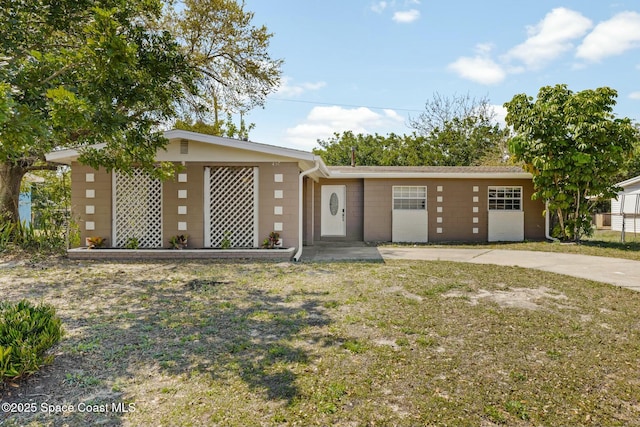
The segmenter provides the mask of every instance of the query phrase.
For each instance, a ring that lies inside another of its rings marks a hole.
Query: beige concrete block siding
[[[544,239],[544,218],[542,214],[544,207],[540,201],[531,201],[533,190],[531,180],[507,179],[509,180],[493,179],[364,179],[364,196],[366,203],[364,210],[364,241],[392,241],[392,187],[396,185],[419,186],[427,186],[427,209],[429,213],[429,226],[428,233],[430,242],[463,241],[488,241],[488,186],[523,186],[523,207],[525,214],[525,239],[535,240]],[[478,196],[478,203],[473,202],[473,196]],[[442,213],[437,213],[437,206],[442,207]],[[477,213],[472,212],[475,205],[479,208]],[[478,192],[473,191],[474,186],[480,187]],[[437,191],[437,186],[442,186],[442,192]],[[438,217],[442,217],[442,223],[437,222]],[[473,233],[473,228],[478,228],[478,233]],[[478,218],[477,223],[473,223],[473,218]],[[438,202],[438,197],[442,197],[442,202]],[[439,228],[443,229],[441,233],[437,232]]]
[[[97,171],[90,167],[74,162],[71,169],[71,178],[73,184],[71,190],[71,202],[73,217],[78,223],[80,230],[80,246],[85,246],[86,237],[100,236],[108,239],[107,244],[109,247],[112,243],[112,223],[111,219],[112,203],[112,181],[111,174],[102,169]],[[93,189],[95,193],[95,198],[86,198],[86,189]],[[93,221],[95,225],[95,230],[86,230],[86,221]],[[94,173],[94,182],[86,182],[86,173]],[[94,205],[94,214],[86,214],[86,205]]]
[[[314,194],[314,214],[315,218],[314,231],[314,236],[315,240],[335,241],[363,241],[364,237],[364,188],[362,179],[322,179],[315,185]],[[320,228],[321,214],[321,185],[346,185],[346,237],[322,237]]]
[[[199,248],[204,246],[204,235],[205,231],[204,216],[204,167],[236,166],[258,167],[258,235],[259,245],[274,229],[274,223],[283,222],[283,230],[280,234],[284,247],[290,247],[297,246],[298,236],[298,175],[299,171],[297,163],[226,163],[204,162],[186,162],[187,183],[166,182],[163,197],[168,196],[164,205],[164,217],[163,228],[165,232],[165,244],[172,235],[183,234],[177,230],[177,221],[188,221],[189,248]],[[178,189],[188,189],[188,199],[177,199]],[[187,215],[178,215],[177,206],[186,204],[187,208]],[[274,199],[274,190],[283,190],[284,199]],[[274,215],[274,206],[280,206],[284,209],[282,215]],[[275,182],[274,174],[283,174],[283,182]]]
[[[188,162],[179,173],[187,173],[187,183],[179,183],[177,178],[163,182],[163,247],[170,247],[169,240],[172,236],[185,233],[189,235],[189,248],[200,248],[204,246],[204,168],[220,166],[257,166],[259,170],[258,238],[260,244],[274,228],[274,223],[279,222],[283,223],[283,230],[280,234],[284,247],[294,247],[298,245],[298,179],[299,171],[297,163],[230,163]],[[81,245],[84,246],[86,237],[99,236],[108,238],[108,245],[112,245],[112,175],[102,170],[96,171],[90,167],[74,162],[72,166],[72,211],[80,226],[81,236]],[[85,221],[95,221],[95,230],[85,231]],[[86,199],[86,189],[95,189],[95,198]],[[283,190],[284,199],[274,199],[274,190]],[[178,199],[178,190],[187,190],[187,199]],[[86,205],[95,205],[95,214],[86,214]],[[274,215],[274,206],[283,206],[283,215]],[[94,173],[94,182],[85,183],[86,173]],[[178,214],[178,206],[187,206],[187,215]],[[187,222],[187,231],[178,230],[178,222]],[[274,174],[283,174],[283,182],[274,182]]]
[[[204,246],[204,164],[186,163],[172,179],[163,182],[163,217],[162,221],[163,233],[163,247],[170,248],[169,239],[173,236],[184,234],[189,234],[188,248],[200,248]],[[178,173],[187,174],[187,182],[178,182]],[[187,190],[187,199],[178,198],[178,190]],[[187,222],[187,230],[178,230],[178,222]],[[186,206],[187,214],[178,214],[178,206]]]
[[[298,247],[299,217],[299,194],[298,190],[299,172],[298,164],[293,162],[256,163],[259,168],[259,218],[258,235],[260,244],[274,229],[274,223],[283,223],[283,230],[279,231],[283,247]],[[275,190],[282,190],[283,198],[275,200],[274,195]],[[274,214],[274,206],[282,206],[282,215]],[[275,182],[275,174],[282,174],[282,182]]]

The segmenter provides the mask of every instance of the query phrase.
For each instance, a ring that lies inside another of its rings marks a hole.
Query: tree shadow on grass
[[[322,304],[324,292],[296,291],[295,295],[282,293],[264,286],[238,284],[232,280],[209,277],[180,281],[173,279],[132,280],[129,275],[114,275],[108,286],[93,284],[81,286],[72,281],[45,283],[30,290],[33,295],[45,301],[53,299],[66,287],[72,287],[69,307],[61,308],[54,302],[69,334],[56,350],[56,360],[53,364],[20,384],[20,390],[3,396],[3,400],[18,402],[47,400],[51,404],[76,406],[81,403],[126,403],[127,379],[144,382],[143,372],[156,372],[173,377],[188,378],[195,375],[214,381],[241,381],[259,399],[289,404],[300,394],[296,385],[297,369],[312,362],[314,355],[309,352],[306,342],[331,344],[331,338],[323,335],[321,328],[331,323]],[[35,421],[53,425],[75,425],[97,423],[104,425],[121,425],[123,413],[74,413],[60,414],[40,412],[36,414],[0,414],[0,422],[19,425]],[[115,383],[125,378],[121,387]]]
[[[253,390],[265,390],[267,399],[291,401],[298,393],[295,383],[296,375],[288,366],[296,364],[308,364],[311,356],[295,343],[300,341],[299,333],[308,328],[326,326],[330,321],[312,292],[297,296],[305,300],[297,305],[286,301],[286,296],[270,294],[262,290],[251,289],[246,291],[243,300],[236,303],[225,300],[217,302],[203,310],[194,310],[187,313],[162,313],[156,317],[156,326],[164,331],[163,337],[157,337],[156,347],[169,349],[169,353],[153,355],[164,369],[173,375],[198,372],[209,375],[213,379],[219,379],[233,372]],[[195,302],[196,306],[203,296],[199,295],[192,299],[194,293],[206,293],[205,299],[209,300],[215,291],[207,287],[190,293],[185,293],[183,303]],[[188,283],[185,288],[190,288],[194,284]],[[144,322],[144,327],[148,328],[149,324]]]

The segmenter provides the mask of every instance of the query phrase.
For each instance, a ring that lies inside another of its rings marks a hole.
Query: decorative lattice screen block
[[[114,246],[123,248],[131,238],[137,238],[140,248],[153,248],[162,246],[162,185],[160,181],[152,178],[142,170],[136,170],[130,175],[115,173],[115,237]]]
[[[228,239],[232,247],[243,248],[255,247],[255,173],[253,167],[212,167],[209,174],[208,191],[208,226],[209,230],[207,242],[210,247],[220,247],[223,241]]]

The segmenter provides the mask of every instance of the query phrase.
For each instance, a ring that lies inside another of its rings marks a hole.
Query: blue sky
[[[245,118],[256,126],[249,136],[253,141],[311,151],[318,139],[328,139],[333,133],[351,130],[357,133],[410,133],[408,118],[417,116],[436,92],[445,97],[468,94],[477,98],[487,97],[497,108],[498,116],[503,115],[501,106],[516,94],[525,93],[535,97],[540,87],[564,83],[573,91],[608,86],[618,90],[617,114],[640,122],[640,0],[538,0],[534,1],[490,0],[482,1],[436,0],[245,0],[246,9],[255,13],[254,25],[265,25],[273,34],[270,50],[272,57],[284,59],[282,83],[278,91],[269,96],[264,108],[252,110]]]

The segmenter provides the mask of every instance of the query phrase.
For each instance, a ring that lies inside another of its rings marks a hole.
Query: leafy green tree
[[[336,165],[347,165],[351,163],[351,147],[356,148],[356,164],[361,165],[414,166],[457,166],[496,165],[509,163],[507,143],[510,131],[495,122],[495,111],[486,98],[478,100],[469,96],[444,97],[436,93],[433,98],[425,104],[425,111],[416,118],[410,120],[410,127],[414,130],[411,134],[399,135],[393,133],[386,136],[378,135],[355,135],[349,131],[340,134],[336,133],[331,139],[318,141],[319,147],[313,151],[321,155],[327,164]]]
[[[515,135],[510,141],[510,149],[517,160],[524,162],[524,168],[533,174],[534,198],[546,201],[550,212],[554,212],[559,224],[554,231],[561,239],[578,241],[582,236],[591,234],[591,207],[596,201],[589,196],[609,198],[615,195],[616,190],[613,178],[623,166],[638,135],[629,118],[616,118],[613,112],[617,91],[607,87],[573,93],[566,85],[541,87],[536,100],[525,94],[518,94],[509,102],[504,104],[507,110],[506,122],[514,128]]]
[[[65,251],[68,247],[67,242],[76,247],[79,243],[79,235],[76,222],[72,219],[70,210],[71,190],[70,186],[71,176],[71,168],[64,166],[55,171],[45,170],[30,173],[31,177],[37,179],[23,180],[21,192],[31,192],[31,208],[33,220],[30,225],[22,230],[21,240],[17,243],[24,249],[36,249],[40,251]]]
[[[229,114],[244,113],[257,106],[263,105],[267,95],[277,89],[280,81],[282,60],[272,58],[268,51],[269,45],[272,35],[265,26],[255,26],[252,22],[255,14],[245,10],[244,1],[230,0],[183,0],[170,2],[162,25],[169,29],[179,40],[182,49],[198,72],[197,85],[199,89],[197,96],[186,96],[182,105],[182,115],[187,123],[194,115],[196,120],[212,124],[211,130],[219,126],[226,129],[227,133],[221,130],[216,135],[228,135],[228,131],[234,127],[228,119],[225,124],[225,117]]]
[[[335,133],[333,137],[327,140],[318,140],[319,148],[315,148],[313,152],[322,157],[326,164],[335,166],[346,165],[351,165],[352,159],[352,147],[355,151],[355,163],[360,166],[403,166],[424,164],[420,147],[422,140],[415,135],[401,135],[391,134],[384,136],[377,134],[359,134],[355,135],[350,131],[346,131],[341,134]]]
[[[612,182],[616,183],[621,182],[626,180],[640,175],[640,138],[633,142],[633,146],[631,150],[631,155],[627,157],[624,165],[613,178]],[[637,135],[640,135],[640,123],[634,123]]]
[[[497,125],[495,111],[486,97],[477,99],[467,95],[447,97],[435,93],[431,99],[425,103],[425,110],[415,118],[410,119],[409,124],[425,142],[421,148],[424,152],[423,157],[428,165],[449,166],[470,166],[484,164],[503,164],[508,152],[506,143],[510,131]]]
[[[0,127],[0,219],[13,223],[18,222],[18,198],[21,179],[28,171],[53,168],[45,163],[45,153],[57,148],[79,148],[82,153],[80,160],[95,167],[116,168],[127,171],[134,165],[140,165],[157,174],[162,174],[153,166],[156,150],[166,144],[158,126],[175,115],[175,103],[184,95],[184,88],[196,89],[193,83],[196,74],[171,33],[154,29],[162,13],[163,3],[158,0],[1,0],[0,7]],[[100,150],[88,147],[97,143],[105,144]]]
[[[175,122],[173,127],[176,129],[186,130],[216,136],[224,136],[230,138],[235,138],[244,140],[248,140],[249,132],[256,126],[252,123],[247,125],[243,118],[241,118],[239,126],[234,123],[232,115],[228,113],[226,122],[218,121],[212,124],[206,123],[201,120],[192,121],[188,120],[178,120]]]

